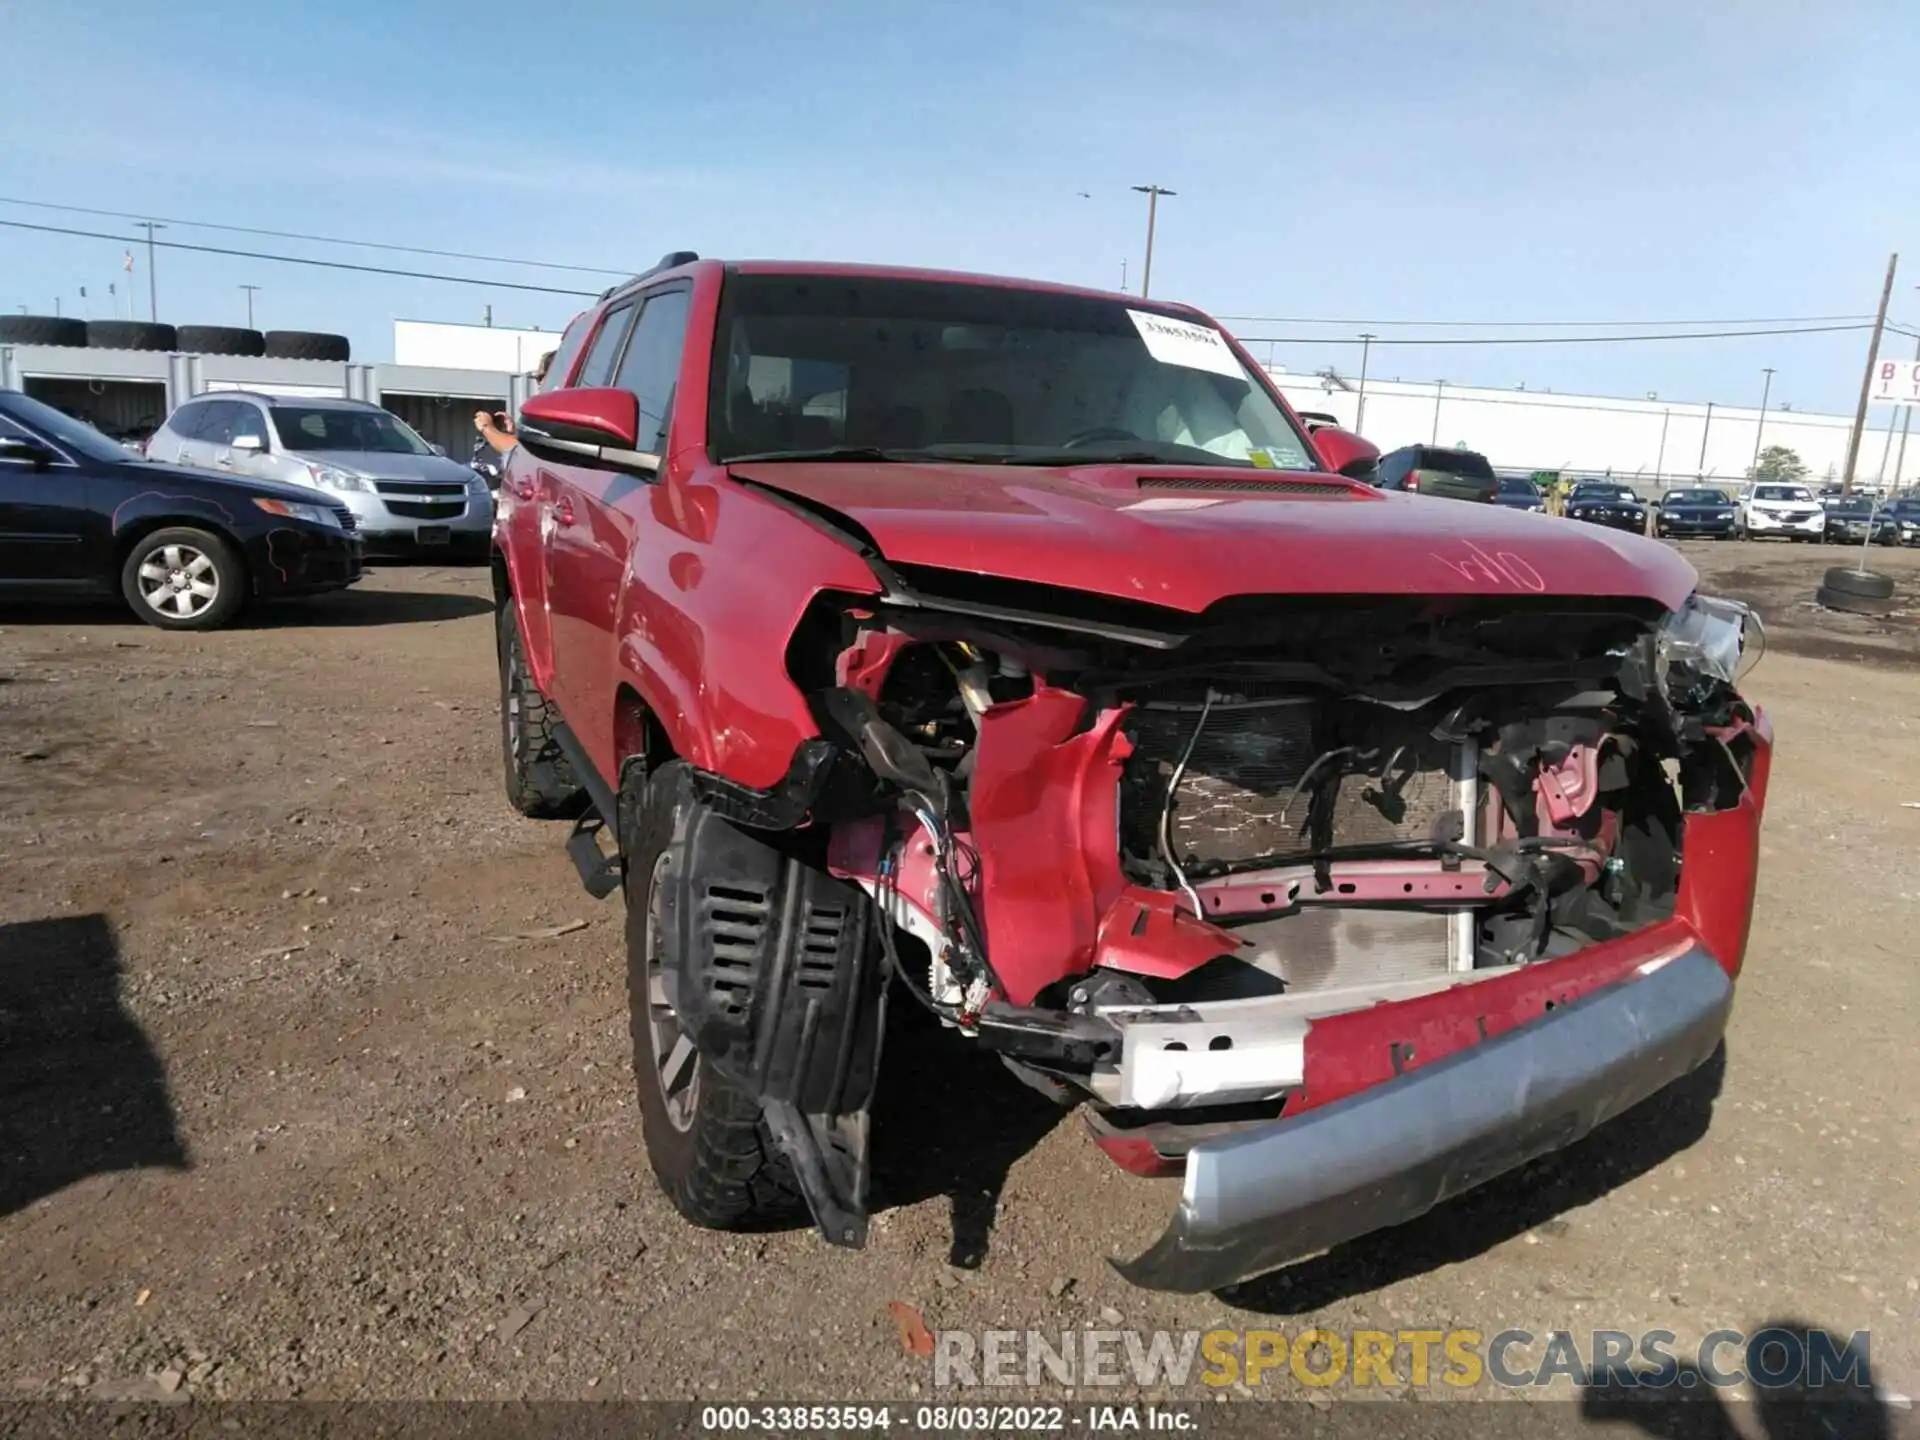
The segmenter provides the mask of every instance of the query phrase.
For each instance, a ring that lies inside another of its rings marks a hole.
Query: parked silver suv
[[[367,402],[334,398],[290,397],[242,391],[226,391],[197,397],[177,407],[146,445],[149,459],[292,483],[329,492],[352,510],[369,556],[452,554],[477,560],[487,556],[494,502],[484,479],[467,465],[446,457],[390,412]]]

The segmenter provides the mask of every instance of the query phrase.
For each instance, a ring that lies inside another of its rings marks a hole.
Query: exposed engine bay
[[[1315,1018],[1499,975],[1630,933],[1672,913],[1687,812],[1733,805],[1744,787],[1741,730],[1752,717],[1731,687],[1750,621],[1742,607],[1699,600],[1675,617],[1644,601],[1239,601],[1166,646],[1107,639],[1086,613],[1027,623],[1045,597],[1005,595],[987,596],[1010,620],[824,597],[788,651],[827,735],[865,766],[818,800],[813,819],[829,823],[828,867],[878,901],[889,962],[916,999],[1044,1087],[1087,1095],[1118,1125],[1271,1119],[1300,1080],[1303,1034]]]

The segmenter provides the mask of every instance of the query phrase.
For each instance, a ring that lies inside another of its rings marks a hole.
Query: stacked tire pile
[[[122,350],[195,353],[210,355],[346,362],[351,358],[350,344],[346,336],[320,332],[288,331],[260,331],[235,327],[163,324],[115,320],[85,321],[68,317],[0,314],[0,344],[44,345]]]
[[[1849,567],[1833,567],[1826,571],[1823,584],[1817,589],[1815,598],[1819,604],[1828,609],[1869,616],[1885,616],[1895,608],[1894,594],[1895,584],[1891,577],[1882,573]]]

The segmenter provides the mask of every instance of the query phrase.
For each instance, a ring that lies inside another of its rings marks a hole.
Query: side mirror
[[[229,444],[231,450],[253,453],[263,452],[266,448],[264,438],[255,434],[241,434],[233,437]]]
[[[615,388],[573,388],[546,392],[529,397],[521,411],[517,433],[522,443],[535,452],[559,459],[583,458],[626,469],[654,473],[660,468],[661,456],[637,450],[640,419],[638,401],[632,392]]]
[[[1319,456],[1325,472],[1373,483],[1381,453],[1378,447],[1357,434],[1336,426],[1324,426],[1311,434],[1310,438]]]
[[[444,446],[437,443],[429,442],[429,449],[436,455],[443,458],[447,457],[448,452]]]
[[[37,472],[48,468],[55,456],[47,448],[29,440],[13,438],[0,438],[0,461],[24,463]]]

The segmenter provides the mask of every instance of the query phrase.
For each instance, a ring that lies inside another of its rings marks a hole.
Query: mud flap
[[[863,892],[725,820],[703,805],[684,810],[679,843],[684,847],[671,897],[663,897],[681,941],[669,978],[675,1010],[703,1056],[725,1077],[759,1099],[770,1134],[788,1160],[823,1238],[836,1245],[863,1246],[867,1233],[869,1115],[880,1062],[887,977],[876,942],[872,904]]]

